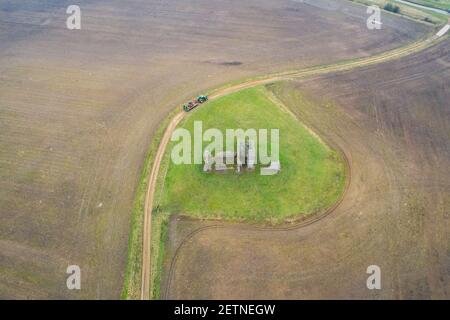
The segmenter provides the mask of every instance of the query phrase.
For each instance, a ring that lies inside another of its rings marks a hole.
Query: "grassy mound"
[[[264,86],[241,91],[215,100],[189,114],[180,126],[186,128],[193,134],[194,121],[203,121],[203,132],[210,128],[218,128],[225,133],[225,129],[280,129],[280,159],[282,170],[277,176],[260,176],[258,166],[256,172],[239,174],[231,173],[225,174],[203,173],[201,165],[176,165],[169,161],[160,203],[160,209],[167,212],[183,214],[199,218],[216,218],[234,220],[281,222],[288,219],[321,211],[332,205],[343,192],[345,181],[345,165],[338,153],[328,147],[291,115],[271,100]],[[175,143],[172,143],[168,149],[169,155]]]

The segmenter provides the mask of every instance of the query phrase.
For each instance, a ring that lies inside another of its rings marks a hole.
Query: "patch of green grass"
[[[1,266],[0,267],[0,272],[4,277],[8,277],[12,279],[16,278],[26,283],[29,283],[42,286],[45,282],[46,281],[37,274],[38,273],[33,273],[7,267]]]
[[[163,266],[164,255],[165,251],[165,245],[168,235],[169,214],[155,210],[152,214],[152,235],[151,252],[152,250],[151,259],[152,264],[151,268],[152,272],[151,288],[150,299],[155,300],[161,298],[160,285]]]
[[[411,19],[415,20],[419,22],[424,22],[431,23],[437,26],[447,23],[447,17],[445,14],[434,12],[424,8],[413,7],[413,6],[390,0],[348,0],[350,1],[368,6],[372,5],[376,5],[383,9],[388,3],[395,4],[399,9],[398,14]]]
[[[450,0],[407,0],[410,2],[415,3],[421,5],[427,6],[433,8],[450,11]]]
[[[282,170],[277,176],[260,176],[258,166],[254,172],[238,174],[233,173],[221,174],[207,174],[202,171],[202,165],[169,165],[161,197],[160,207],[162,211],[184,214],[199,218],[209,218],[233,220],[262,221],[276,223],[321,211],[329,207],[338,200],[344,189],[345,179],[345,164],[338,154],[323,143],[296,119],[269,99],[267,91],[264,87],[257,87],[234,93],[213,101],[191,113],[180,125],[193,133],[194,121],[203,121],[203,132],[210,128],[217,128],[224,132],[228,129],[272,129],[280,129],[280,159]],[[167,151],[170,153],[175,143],[171,143]]]

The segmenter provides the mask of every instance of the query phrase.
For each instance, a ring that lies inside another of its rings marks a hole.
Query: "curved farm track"
[[[366,58],[401,47],[426,36],[431,30],[431,26],[393,15],[384,15],[382,31],[368,30],[366,7],[346,0],[250,0],[238,2],[201,0],[98,0],[82,1],[82,30],[66,30],[65,25],[67,0],[31,0],[27,1],[0,1],[0,198],[0,299],[113,299],[126,296],[132,299],[140,297],[142,225],[140,210],[146,189],[140,179],[146,154],[161,122],[173,109],[187,99],[224,83],[268,73],[320,65],[356,58]],[[82,290],[66,290],[67,265],[79,265],[82,270]],[[197,296],[180,287],[172,289],[186,296]],[[178,281],[178,263],[175,274],[176,285],[183,285]],[[293,74],[282,73],[283,79],[293,78]],[[177,240],[184,235],[173,228]],[[317,70],[309,69],[310,75],[317,75]],[[183,263],[184,249],[179,260]]]
[[[392,65],[405,72],[402,64],[410,66],[420,61],[432,63],[427,57],[434,56],[438,62],[447,56],[448,41],[423,51],[430,45],[429,40],[377,56],[343,64],[276,75],[251,81],[216,91],[211,95],[213,99],[248,87],[286,80],[293,80],[287,84],[272,87],[273,91],[293,112],[345,155],[348,161],[348,173],[353,172],[354,178],[348,180],[346,196],[329,210],[308,220],[285,227],[273,228],[207,221],[202,222],[173,216],[163,286],[164,298],[353,298],[387,298],[448,297],[448,273],[445,269],[446,260],[436,266],[445,270],[428,269],[428,274],[420,274],[428,260],[427,251],[417,252],[411,242],[423,242],[416,235],[424,226],[425,209],[440,210],[425,203],[426,191],[432,190],[433,197],[446,197],[445,193],[436,192],[450,186],[450,182],[429,180],[425,184],[404,180],[404,162],[399,167],[396,140],[386,140],[382,128],[377,128],[374,135],[372,123],[362,126],[352,113],[338,106],[330,108],[330,102],[341,96],[330,88],[328,100],[312,98],[321,95],[321,87],[331,88],[339,76],[385,71]],[[366,268],[372,264],[381,265],[383,272],[383,284],[389,289],[375,292],[368,291],[365,286]],[[298,89],[310,93],[309,100],[320,108],[307,104],[300,108],[290,98],[289,93]],[[150,259],[144,259],[142,288],[148,288]],[[411,265],[404,266],[406,262],[400,259],[401,252],[411,251]],[[343,86],[340,92],[352,93],[351,87]],[[426,77],[426,70],[409,77]],[[162,141],[168,140],[171,133],[169,128]],[[307,81],[295,82],[296,78],[309,77]],[[444,81],[448,81],[448,73],[444,67]],[[439,251],[440,259],[445,259],[445,251]],[[382,126],[380,117],[376,116],[377,126]],[[158,152],[164,153],[165,147],[162,143]],[[411,272],[406,274],[401,271],[402,266]],[[178,122],[183,117],[180,113],[174,120]],[[328,83],[324,86],[318,85],[327,79]],[[401,80],[392,79],[393,83],[401,83]],[[444,231],[443,239],[449,239]],[[407,239],[406,246],[401,242]],[[360,67],[356,72],[350,70]],[[421,261],[415,260],[420,255]]]

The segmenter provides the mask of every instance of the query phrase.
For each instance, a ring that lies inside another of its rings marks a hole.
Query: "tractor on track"
[[[202,95],[198,97],[194,100],[187,103],[183,105],[183,110],[186,112],[188,112],[195,108],[201,104],[206,103],[204,102],[208,101],[208,96],[204,95]]]

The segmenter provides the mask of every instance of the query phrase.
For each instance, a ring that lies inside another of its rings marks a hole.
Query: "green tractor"
[[[208,96],[204,95],[202,95],[198,97],[197,100],[199,103],[203,103],[207,101],[208,101]]]
[[[200,95],[196,100],[192,101],[189,102],[183,105],[183,110],[186,112],[188,112],[195,108],[201,104],[206,102],[207,100],[208,102],[208,96],[204,95]]]

